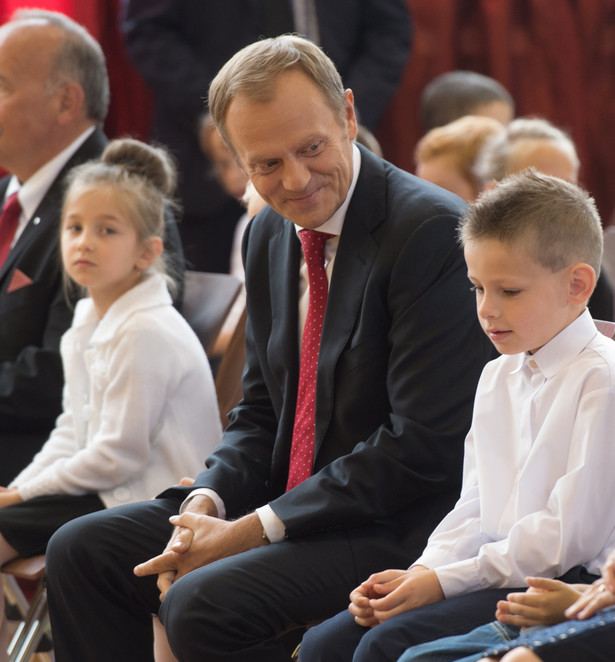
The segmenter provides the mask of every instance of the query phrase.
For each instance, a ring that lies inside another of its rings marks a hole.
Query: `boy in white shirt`
[[[459,501],[432,534],[421,557],[406,570],[388,570],[372,575],[351,593],[349,610],[306,632],[301,648],[301,662],[344,660],[363,662],[394,661],[410,646],[441,637],[463,633],[492,620],[495,604],[515,587],[522,587],[528,575],[592,581],[615,543],[615,485],[612,480],[615,453],[612,435],[615,424],[615,343],[598,332],[586,308],[599,272],[602,253],[602,226],[592,199],[575,185],[530,170],[506,179],[470,207],[459,228],[470,280],[476,292],[478,315],[484,330],[503,356],[486,365],[477,389],[472,426],[466,441],[463,486]]]

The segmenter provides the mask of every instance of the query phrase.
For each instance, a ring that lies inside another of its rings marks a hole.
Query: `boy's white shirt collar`
[[[594,336],[599,333],[588,309],[584,309],[584,312],[558,334],[532,355],[525,353],[520,355],[520,364],[514,373],[526,366],[532,371],[539,370],[546,378],[550,378],[576,357]]]

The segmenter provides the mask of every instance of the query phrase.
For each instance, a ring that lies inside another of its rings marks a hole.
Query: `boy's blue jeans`
[[[493,622],[476,628],[467,634],[447,637],[415,646],[409,649],[399,658],[398,662],[474,662],[481,659],[485,651],[504,642],[519,638],[521,628],[504,625],[497,621]],[[525,632],[530,631],[529,627]]]

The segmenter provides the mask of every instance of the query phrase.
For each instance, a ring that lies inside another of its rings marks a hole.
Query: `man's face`
[[[59,107],[59,95],[49,91],[46,83],[50,70],[52,53],[56,42],[43,26],[12,26],[8,23],[0,31],[0,165],[16,175],[23,182],[47,161],[46,149]]]
[[[226,124],[229,137],[242,165],[261,197],[281,215],[304,228],[315,229],[327,221],[345,200],[352,178],[352,144],[357,128],[352,94],[348,89],[345,94],[344,117],[338,117],[327,104],[321,91],[304,73],[294,70],[282,74],[277,81],[273,99],[265,102],[252,100],[240,95],[232,100],[227,113]]]

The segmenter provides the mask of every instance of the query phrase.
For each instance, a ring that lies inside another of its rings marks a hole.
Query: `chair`
[[[48,628],[49,622],[45,578],[45,555],[41,555],[28,558],[18,558],[4,565],[1,569],[5,593],[10,602],[16,606],[23,617],[9,645],[8,652],[10,662],[26,662],[32,659],[43,636]],[[35,592],[29,603],[24,594],[17,580],[27,580],[36,584]],[[38,653],[38,660],[51,661],[50,656],[44,653]]]
[[[609,321],[598,320],[594,319],[594,322],[599,332],[608,337],[615,340],[615,322]]]
[[[229,424],[227,413],[239,403],[242,395],[242,386],[241,381],[246,358],[245,343],[245,332],[247,313],[245,305],[245,296],[240,296],[237,301],[233,311],[228,316],[233,318],[224,323],[227,330],[222,330],[215,349],[220,352],[221,358],[216,374],[215,384],[221,421],[223,429]]]
[[[215,355],[214,348],[217,338],[232,307],[242,288],[241,279],[229,274],[191,271],[187,271],[185,278],[185,288],[182,314],[195,332],[202,344],[209,359],[214,362],[221,357]]]

